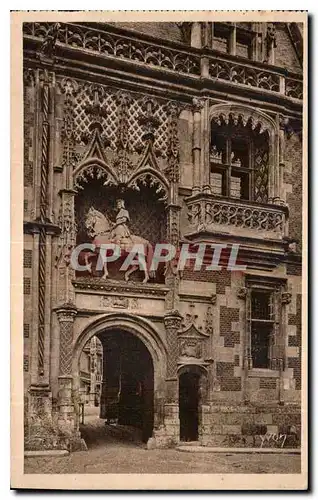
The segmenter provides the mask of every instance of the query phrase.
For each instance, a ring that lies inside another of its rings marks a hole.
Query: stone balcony
[[[200,194],[187,198],[186,202],[188,213],[188,222],[186,227],[185,236],[190,238],[199,233],[211,233],[228,234],[239,237],[266,240],[270,239],[283,241],[287,236],[287,227],[288,209],[285,205],[263,204],[258,204],[254,202],[236,199],[232,199],[209,194]]]
[[[149,35],[140,34],[105,24],[97,27],[97,23],[63,23],[57,32],[57,53],[64,54],[66,49],[71,50],[74,57],[74,51],[84,52],[89,56],[96,56],[139,65],[154,69],[186,76],[196,79],[204,78],[210,79],[224,87],[225,84],[240,86],[247,89],[268,93],[273,96],[282,96],[300,102],[303,97],[303,81],[301,75],[292,73],[283,68],[227,54],[220,53],[211,49],[197,49],[182,43],[165,40],[158,43],[157,39]],[[23,23],[24,39],[39,49],[47,36],[49,30],[54,23]]]

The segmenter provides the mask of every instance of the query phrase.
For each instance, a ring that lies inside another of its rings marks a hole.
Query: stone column
[[[90,376],[90,395],[89,397],[90,403],[93,407],[95,403],[96,391],[96,385],[97,363],[97,356],[96,337],[92,337],[90,341],[90,361],[91,365]]]
[[[278,337],[277,341],[276,341],[278,345],[277,350],[277,365],[276,367],[279,371],[279,385],[278,398],[279,404],[284,405],[284,371],[287,365],[286,361],[286,340],[288,337],[288,305],[291,303],[292,295],[291,293],[286,291],[281,294],[281,310],[280,323],[278,326]]]
[[[60,307],[56,311],[58,317],[60,328],[60,346],[59,369],[59,382],[58,405],[59,414],[58,417],[58,426],[61,432],[69,438],[73,437],[75,430],[74,407],[72,393],[72,365],[73,343],[73,329],[74,319],[77,312],[75,307],[71,304],[65,304],[64,307]]]
[[[250,320],[250,316],[249,312],[250,306],[250,291],[246,287],[238,288],[237,297],[243,301],[244,301],[244,315],[245,324],[243,340],[243,349],[242,372],[242,399],[245,404],[249,402],[248,389],[248,371],[251,365],[250,339],[250,327],[251,329]]]
[[[230,36],[230,45],[229,50],[230,54],[234,56],[236,55],[236,23],[231,23],[233,24],[232,29]]]
[[[103,360],[102,381],[101,389],[100,408],[100,418],[104,419],[106,418],[107,390],[106,368],[107,359],[106,350],[106,341],[102,342],[103,352]]]
[[[201,123],[201,160],[200,164],[201,168],[201,172],[200,176],[201,180],[201,188],[204,193],[211,193],[210,180],[210,138],[209,109],[209,100],[207,99],[202,100]]]
[[[178,350],[178,340],[177,335],[181,325],[182,318],[178,311],[174,310],[169,312],[165,315],[164,320],[168,349],[167,371],[166,388],[166,401],[164,413],[164,420],[166,435],[171,444],[175,444],[179,439],[179,415],[178,392],[178,376],[177,372]]]
[[[195,98],[193,100],[193,146],[192,150],[193,156],[193,175],[192,194],[194,195],[199,193],[201,189],[200,187],[201,183],[200,178],[201,149],[201,110],[204,104],[199,99]]]
[[[201,23],[199,22],[194,22],[190,24],[192,24],[191,31],[191,47],[201,48],[202,39],[201,34]]]

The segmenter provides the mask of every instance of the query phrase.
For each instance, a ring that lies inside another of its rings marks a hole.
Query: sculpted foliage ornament
[[[179,151],[180,145],[178,131],[178,120],[180,109],[176,102],[172,102],[167,105],[167,109],[169,118],[168,147],[168,151],[167,155],[168,159],[168,165],[166,168],[165,172],[170,182],[178,183],[180,175],[179,162]]]
[[[56,43],[58,39],[58,36],[61,25],[58,21],[57,23],[51,24],[48,29],[43,42],[42,43],[39,54],[41,59],[42,57],[46,58],[53,61],[54,57],[56,48]]]
[[[245,301],[247,294],[247,289],[246,287],[242,287],[237,290],[237,297],[240,299],[244,299]]]

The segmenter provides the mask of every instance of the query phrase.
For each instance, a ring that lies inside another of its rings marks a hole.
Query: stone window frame
[[[248,133],[244,134],[244,138],[239,135],[233,135],[228,132],[225,136],[221,133],[216,136],[223,139],[225,143],[225,162],[219,163],[210,158],[210,180],[211,190],[213,185],[212,180],[212,173],[222,173],[222,181],[221,192],[217,196],[224,196],[239,201],[254,201],[254,179],[255,175],[254,158],[254,142],[252,137]],[[240,141],[240,138],[245,143],[247,150],[247,154],[248,160],[246,165],[238,164],[234,157],[234,143]],[[244,192],[248,191],[248,196],[235,196],[233,193],[233,176],[241,179],[240,184]]]
[[[245,29],[239,26],[234,22],[229,23],[227,22],[213,22],[211,25],[211,46],[212,50],[219,50],[213,45],[214,38],[222,38],[226,40],[227,50],[225,53],[230,54],[235,56],[237,51],[237,45],[238,43],[246,45],[247,47],[248,56],[245,58],[248,60],[256,60],[257,58],[256,43],[257,37],[261,35],[255,30],[253,24],[250,29]]]
[[[238,297],[245,299],[245,334],[243,344],[243,364],[249,377],[269,377],[278,376],[284,369],[286,334],[284,327],[284,305],[288,303],[286,300],[286,296],[291,294],[286,293],[287,280],[285,278],[261,276],[250,274],[245,274],[245,288],[239,290]],[[274,318],[273,323],[273,338],[271,346],[270,359],[270,366],[267,368],[259,368],[253,367],[251,339],[251,328],[252,324],[251,309],[251,296],[253,290],[266,291],[273,293],[273,314]]]
[[[210,161],[211,136],[212,132],[212,122],[215,120],[224,120],[226,124],[231,117],[237,122],[240,118],[245,125],[250,121],[253,131],[257,126],[260,134],[267,130],[268,134],[268,204],[282,204],[283,194],[282,188],[283,176],[283,171],[279,156],[280,132],[278,124],[272,117],[260,110],[245,104],[222,103],[220,104],[215,104],[209,107],[207,125],[208,129],[207,142],[204,141],[204,149],[206,157],[205,171],[203,175],[205,181],[203,189],[211,190],[211,181],[210,174],[211,170]],[[245,200],[239,199],[233,198],[239,203]]]

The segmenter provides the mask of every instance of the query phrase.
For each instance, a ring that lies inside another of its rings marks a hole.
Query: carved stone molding
[[[131,284],[116,282],[111,282],[111,280],[106,282],[102,279],[92,278],[78,278],[72,282],[75,289],[78,293],[92,290],[107,293],[117,293],[121,295],[132,295],[143,296],[147,298],[154,297],[163,299],[169,291],[167,287],[160,285],[156,285],[136,283]]]
[[[200,99],[196,97],[195,96],[192,100],[192,109],[193,113],[197,113],[196,112],[200,113],[202,109],[203,109],[205,104],[205,100],[204,99]]]
[[[25,68],[23,71],[23,82],[25,86],[32,86],[32,88],[35,84],[36,75],[35,74],[35,70],[32,68]]]
[[[282,303],[283,305],[287,305],[291,303],[292,297],[292,293],[288,292],[283,292],[282,295]]]
[[[211,294],[211,296],[210,300],[212,305],[215,305],[216,303],[217,298],[217,294]]]
[[[272,64],[274,64],[274,50],[277,46],[276,33],[275,24],[273,23],[268,23],[266,36],[265,39],[265,62]]]
[[[260,134],[267,130],[270,135],[273,131],[277,133],[277,127],[276,123],[269,115],[250,106],[239,105],[235,104],[219,104],[215,105],[212,105],[209,112],[210,119],[215,123],[220,126],[224,124],[228,125],[230,123],[234,126],[242,125],[242,126],[250,128],[251,131],[257,130]]]
[[[212,307],[210,306],[209,305],[206,312],[205,323],[205,332],[209,335],[213,335],[213,318]]]
[[[247,296],[247,289],[246,287],[242,287],[237,290],[237,298],[245,300]]]
[[[168,165],[165,170],[165,174],[170,182],[178,183],[180,175],[179,156],[180,143],[179,139],[178,130],[178,120],[179,114],[181,110],[180,106],[174,102],[169,102],[166,107],[168,113],[169,119],[168,146],[167,159],[168,157]]]
[[[139,305],[138,298],[134,298],[121,296],[101,296],[100,301],[100,305],[103,307],[107,308],[126,309],[138,309]]]

